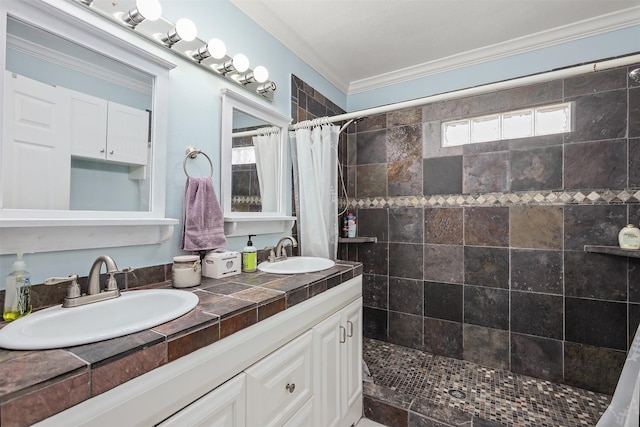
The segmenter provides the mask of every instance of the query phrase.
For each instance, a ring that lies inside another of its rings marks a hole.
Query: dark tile
[[[462,182],[463,176],[462,166],[463,160],[462,156],[452,156],[448,157],[426,158],[423,162],[423,195],[450,194],[459,194],[463,192]]]
[[[415,124],[422,124],[422,107],[414,107],[400,110],[392,111],[387,114],[387,127],[401,126]]]
[[[573,298],[565,298],[565,340],[578,343],[627,351],[627,305],[623,303]]]
[[[509,365],[509,332],[474,325],[466,324],[463,327],[463,338],[464,360],[486,366],[502,369],[508,369]]]
[[[396,162],[402,160],[422,160],[422,126],[420,122],[416,124],[404,126],[390,127],[387,131],[387,162]]]
[[[389,243],[389,276],[402,277],[416,279],[423,279],[423,245],[419,244],[401,243]]]
[[[627,260],[623,257],[601,254],[576,251],[565,251],[565,295],[575,297],[627,301]]]
[[[374,382],[365,382],[363,385],[363,395],[377,401],[385,403],[397,408],[407,410],[410,408],[413,398],[410,396],[393,389],[375,384]],[[381,345],[388,346],[388,342]]]
[[[628,344],[627,348],[630,348],[633,342],[636,333],[637,333],[640,323],[640,304],[635,304],[631,303],[629,306],[629,317],[628,326],[629,324],[628,331],[629,331]]]
[[[629,154],[628,175],[628,183],[629,187],[636,188],[640,187],[640,138],[630,138],[628,141],[629,148],[628,149]],[[640,110],[637,115],[640,116]]]
[[[563,249],[563,206],[530,205],[510,206],[510,245],[514,248],[547,249]]]
[[[220,336],[220,325],[215,323],[188,334],[169,339],[167,343],[167,361],[169,362],[173,361],[194,351],[218,341]]]
[[[423,158],[428,159],[457,156],[462,156],[463,150],[463,146],[443,147],[441,145],[441,126],[442,122],[438,120],[436,121],[427,121],[423,123]]]
[[[387,192],[388,196],[409,196],[423,194],[423,185],[422,160],[407,160],[388,163],[387,179],[388,183],[388,188]]]
[[[274,301],[269,302],[258,307],[258,321],[261,321],[265,319],[286,309],[286,297],[282,295],[282,297]]]
[[[363,305],[366,307],[371,307],[375,308],[388,309],[389,291],[389,280],[388,276],[364,274],[363,277]]]
[[[470,144],[466,144],[462,146],[464,158],[471,155],[491,153],[500,152],[507,152],[509,149],[509,140],[500,140],[496,141],[490,141],[479,143]]]
[[[549,135],[540,135],[522,138],[518,138],[507,140],[509,143],[509,149],[516,151],[527,151],[534,148],[539,148],[553,146],[562,146],[564,139],[564,134],[551,134]]]
[[[511,369],[513,372],[548,380],[556,382],[562,382],[563,378],[563,342],[546,338],[511,333]]]
[[[451,284],[426,281],[424,283],[424,316],[434,318],[458,322],[463,322],[463,286],[456,284]]]
[[[257,323],[257,309],[253,308],[241,313],[234,314],[233,316],[223,319],[220,324],[220,337],[221,339],[231,335],[245,328]]]
[[[640,303],[640,259],[629,259],[628,262],[629,271],[628,272],[628,277],[629,301],[632,302]]]
[[[358,235],[365,236],[376,237],[378,242],[387,242],[389,239],[389,209],[385,208],[379,209],[357,209],[358,221]]]
[[[389,280],[389,310],[422,316],[423,312],[424,288],[422,280],[401,279],[392,277]]]
[[[196,291],[195,293],[199,296],[200,300],[199,307],[203,312],[220,316],[221,319],[228,317],[251,308],[256,308],[257,304],[251,302],[233,298],[226,296],[222,296],[210,293],[206,291]],[[280,282],[276,281],[271,283],[275,284]]]
[[[626,88],[627,84],[627,75],[625,67],[591,73],[587,73],[564,79],[564,97],[572,97]]]
[[[224,282],[210,286],[205,286],[207,287],[202,286],[202,288],[210,292],[223,295],[228,295],[236,293],[247,289],[251,289],[251,286],[238,283],[230,282]]]
[[[474,193],[503,192],[508,190],[509,152],[496,152],[492,153],[469,155],[465,155],[463,161],[463,193]]]
[[[387,197],[387,163],[379,163],[381,164],[360,165],[356,167],[356,197],[360,198],[365,197]]]
[[[577,250],[582,251],[585,245],[618,245],[618,234],[621,228],[627,224],[627,208],[623,205],[567,205],[564,209],[564,242],[565,250]]]
[[[511,191],[554,190],[562,189],[563,185],[562,167],[563,157],[563,151],[562,146],[552,146],[525,150],[518,150],[510,151],[510,174],[509,178]]]
[[[275,300],[280,299],[286,294],[282,291],[274,290],[261,287],[250,287],[234,293],[232,297],[253,302],[260,305]],[[327,281],[321,281],[325,283]]]
[[[466,105],[465,113],[471,116],[480,115],[517,109],[527,106],[548,104],[554,101],[558,101],[562,99],[562,80],[554,80],[541,83],[536,83],[524,86],[520,86],[508,89],[482,94],[467,98],[463,100]]]
[[[428,105],[423,106],[423,121],[432,120],[445,120],[447,119],[463,117],[465,113],[464,106],[464,99],[457,98],[426,104]]]
[[[365,274],[388,275],[389,269],[389,254],[388,243],[385,242],[381,243],[371,243],[359,245],[358,250],[358,261],[363,262],[363,270]]]
[[[624,138],[627,133],[627,90],[616,90],[577,97],[569,100],[575,102],[574,108],[575,114],[575,124],[574,131],[567,134],[567,142],[588,141],[593,141],[620,138]],[[569,188],[565,180],[565,188]],[[565,159],[565,168],[568,165]],[[605,104],[607,108],[602,108]]]
[[[640,87],[636,87],[634,88],[630,88],[628,92],[629,101],[629,105],[628,114],[629,122],[628,137],[633,138],[640,137],[640,120],[636,119],[640,116]]]
[[[563,339],[563,297],[559,296],[524,292],[513,291],[511,294],[511,331],[526,334],[561,340]]]
[[[294,306],[309,299],[310,295],[309,294],[309,287],[308,286],[299,288],[286,293],[286,297],[287,309]]]
[[[356,134],[357,160],[357,165],[362,165],[376,163],[387,163],[387,130],[384,129],[367,132],[360,132]]]
[[[365,337],[379,340],[387,340],[388,332],[388,311],[384,310],[366,307],[363,307],[363,334]]]
[[[563,290],[563,251],[511,249],[511,288],[515,290],[556,294],[562,294]]]
[[[609,141],[601,141],[566,144],[564,148],[564,189],[612,188],[625,188],[627,181],[626,175],[627,171],[627,150],[625,138]]]
[[[424,210],[421,208],[399,208],[389,209],[389,241],[403,243],[422,243],[424,232]]]
[[[379,115],[368,116],[361,119],[357,122],[357,132],[362,132],[374,130],[379,129],[385,129],[387,126],[387,114],[377,114]]]
[[[424,318],[424,350],[430,353],[452,358],[461,359],[463,356],[463,334],[462,323],[448,321],[430,318]]]
[[[389,311],[389,332],[388,341],[395,344],[415,349],[422,349],[423,345],[423,317],[414,315]]]
[[[509,330],[509,292],[506,290],[464,285],[464,320],[465,324],[470,324],[497,329]]]
[[[410,427],[466,427],[471,426],[472,415],[460,409],[448,406],[435,404],[430,400],[420,398],[416,398],[412,404],[410,410]]]
[[[438,245],[424,245],[424,280],[439,282],[458,283],[463,283],[464,277],[464,250],[463,246]]]
[[[464,246],[464,280],[465,284],[496,288],[502,288],[507,289],[509,286],[509,248],[478,247]]]
[[[464,209],[464,245],[485,246],[509,246],[509,207],[469,207]]]
[[[364,417],[386,426],[403,427],[408,427],[408,413],[407,411],[373,399],[365,396],[363,400],[363,407]]]
[[[463,208],[424,208],[424,212],[425,228],[424,243],[438,244],[463,245]]]
[[[564,349],[564,382],[567,384],[611,395],[614,391],[624,364],[626,356],[626,352],[605,348],[567,342],[565,342]]]

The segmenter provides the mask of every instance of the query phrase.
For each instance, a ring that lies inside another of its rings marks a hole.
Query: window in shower
[[[465,119],[459,119],[442,123],[441,142],[442,147],[450,147],[484,142],[553,134],[568,132],[572,131],[572,102],[564,103],[500,113],[496,114]]]

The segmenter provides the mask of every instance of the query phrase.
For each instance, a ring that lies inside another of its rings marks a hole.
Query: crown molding
[[[640,24],[640,6],[634,7],[541,32],[443,58],[352,82],[348,84],[347,95],[363,92],[453,70],[561,44],[604,33],[629,27]],[[333,83],[336,84],[321,66],[317,70]]]

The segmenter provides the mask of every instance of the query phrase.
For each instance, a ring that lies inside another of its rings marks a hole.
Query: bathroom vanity
[[[13,371],[16,366],[27,367],[27,363],[10,364],[12,360],[33,357],[47,358],[63,351],[86,362],[70,368],[65,376],[74,376],[76,382],[88,381],[90,392],[86,399],[38,422],[41,426],[78,425],[104,426],[123,425],[153,425],[176,426],[201,424],[221,426],[288,426],[299,425],[352,426],[362,415],[362,266],[358,263],[339,263],[334,268],[314,273],[283,276],[265,273],[245,274],[221,280],[206,280],[192,291],[199,295],[201,302],[190,314],[136,335],[155,334],[163,338],[124,352],[109,362],[97,355],[98,350],[109,352],[119,345],[114,340],[68,349],[2,354],[0,368]],[[24,383],[20,389],[0,390],[2,425],[29,425],[35,421],[25,421],[26,414],[34,408],[31,398],[41,388],[51,388],[51,379],[42,380],[39,384],[28,384],[28,380],[20,378]],[[163,354],[157,366],[102,393],[99,378],[118,377],[125,372],[136,369],[135,352],[147,352],[154,348]],[[243,297],[242,309],[235,309],[232,316],[215,315],[212,301],[238,305]],[[56,395],[50,393],[39,398],[47,405],[55,406]],[[249,299],[258,300],[257,294],[269,294],[268,303],[249,303]],[[189,326],[176,326],[186,318],[199,319]],[[71,394],[86,384],[61,392]]]

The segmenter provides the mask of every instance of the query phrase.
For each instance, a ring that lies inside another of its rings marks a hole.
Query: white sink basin
[[[0,347],[7,349],[24,350],[36,350],[66,347],[90,343],[117,337],[148,329],[174,319],[192,310],[198,304],[199,298],[193,293],[188,291],[168,289],[125,291],[117,298],[71,308],[53,307],[38,311],[9,323],[0,330]]]
[[[290,257],[285,260],[269,263],[271,262],[263,262],[258,265],[258,269],[267,273],[284,274],[290,274],[307,273],[319,271],[333,267],[336,263],[329,259],[318,257],[313,257],[298,256],[294,257]]]

